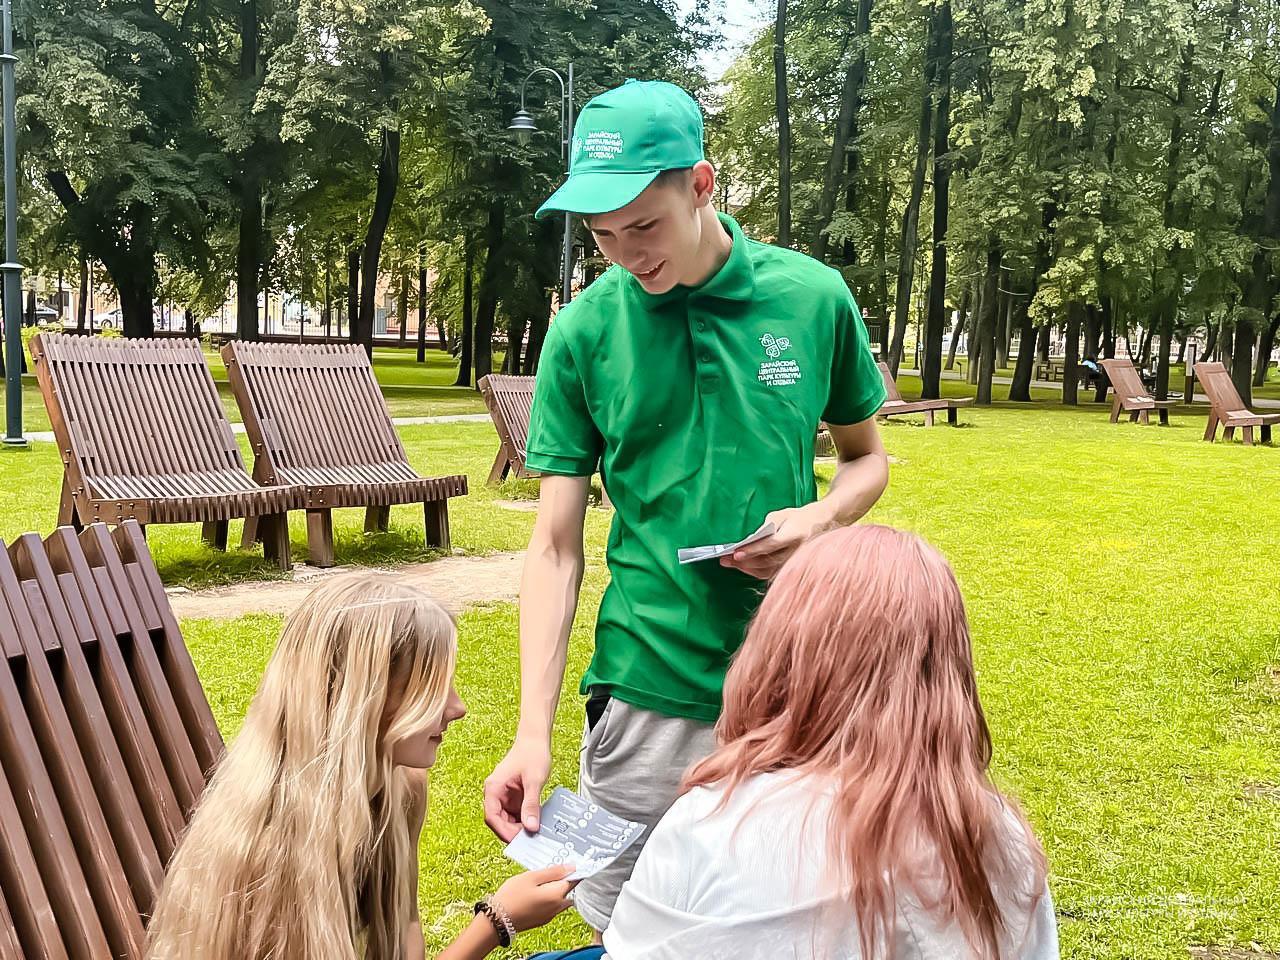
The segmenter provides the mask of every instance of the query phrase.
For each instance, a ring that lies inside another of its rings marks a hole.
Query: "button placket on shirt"
[[[687,307],[692,339],[695,346],[695,353],[699,380],[703,393],[713,393],[719,389],[720,377],[718,369],[714,366],[715,355],[712,349],[711,336],[707,333],[708,325],[707,319],[691,297]]]

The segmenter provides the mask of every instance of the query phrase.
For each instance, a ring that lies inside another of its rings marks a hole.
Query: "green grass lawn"
[[[994,775],[1025,807],[1048,852],[1065,957],[1087,960],[1183,959],[1192,945],[1280,947],[1280,638],[1275,531],[1280,528],[1280,448],[1202,443],[1203,411],[1176,407],[1169,428],[1109,425],[1104,407],[1043,404],[964,411],[962,428],[922,428],[915,417],[884,426],[884,438],[893,458],[891,486],[872,518],[917,531],[941,548],[957,568],[972,622],[982,696],[996,746]],[[430,815],[422,846],[421,905],[429,946],[438,950],[470,917],[469,905],[513,871],[480,818],[481,783],[509,744],[516,717],[517,610],[505,603],[474,609],[462,617],[459,685],[471,714],[453,728],[433,777]],[[530,496],[537,487],[526,480],[493,492],[483,484],[497,442],[488,423],[402,427],[409,456],[422,472],[466,472],[473,494],[453,505],[454,546],[473,553],[524,548],[534,515],[494,506],[495,497]],[[189,643],[224,733],[234,735],[281,624],[277,617],[183,623]],[[588,519],[588,570],[557,733],[553,782],[573,785],[582,712],[573,688],[590,655],[593,613],[606,581],[603,546],[610,514],[592,509]],[[51,444],[0,453],[0,538],[53,525],[60,465]],[[199,546],[196,527],[149,530],[165,580],[199,585],[270,572],[257,553],[221,555]],[[339,563],[371,563],[425,557],[420,512],[397,507],[389,534],[365,538],[359,511],[340,512],[336,525]],[[570,916],[521,942],[521,952],[583,942],[585,930]],[[302,528],[293,527],[294,547],[302,551]]]

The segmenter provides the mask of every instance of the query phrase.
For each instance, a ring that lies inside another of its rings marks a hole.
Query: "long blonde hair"
[[[162,960],[401,960],[403,931],[416,909],[416,838],[410,835],[411,812],[426,799],[414,796],[410,772],[394,766],[390,748],[397,740],[440,721],[448,697],[456,656],[455,630],[450,616],[422,592],[366,576],[337,579],[315,590],[288,620],[238,736],[213,777],[172,862],[149,929],[149,957]]]
[[[964,603],[951,567],[935,549],[915,535],[883,526],[859,525],[826,533],[800,547],[774,580],[725,679],[723,712],[717,728],[720,748],[688,773],[684,789],[720,784],[726,800],[750,776],[783,769],[829,776],[836,789],[828,839],[859,925],[862,955],[872,959],[889,931],[898,886],[908,888],[929,906],[958,923],[974,954],[987,960],[999,958],[1008,919],[997,891],[1029,914],[1045,883],[1045,856],[1014,802],[1000,796],[988,775],[993,746],[978,695]],[[1003,824],[1002,805],[1008,809],[1025,835],[1030,864]]]

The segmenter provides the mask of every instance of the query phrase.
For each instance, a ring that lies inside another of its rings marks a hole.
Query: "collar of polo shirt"
[[[746,249],[747,241],[740,227],[734,219],[720,212],[718,218],[733,240],[729,257],[717,272],[699,286],[693,287],[678,284],[670,290],[655,295],[646,291],[637,279],[628,272],[626,280],[631,294],[654,304],[661,304],[690,297],[723,299],[734,301],[750,301],[755,291],[755,278],[751,259]]]

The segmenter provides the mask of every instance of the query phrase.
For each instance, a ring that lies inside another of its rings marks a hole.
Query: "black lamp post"
[[[569,143],[574,123],[574,111],[573,90],[574,68],[571,62],[568,67],[567,80],[556,71],[545,67],[539,67],[530,72],[522,82],[520,93],[520,107],[507,128],[521,144],[527,144],[537,128],[536,122],[525,106],[526,85],[531,78],[541,73],[549,74],[558,80],[561,88],[560,121],[561,155],[567,170],[570,158]],[[561,306],[567,305],[571,297],[572,246],[572,232],[571,215],[565,212],[564,223]]]

